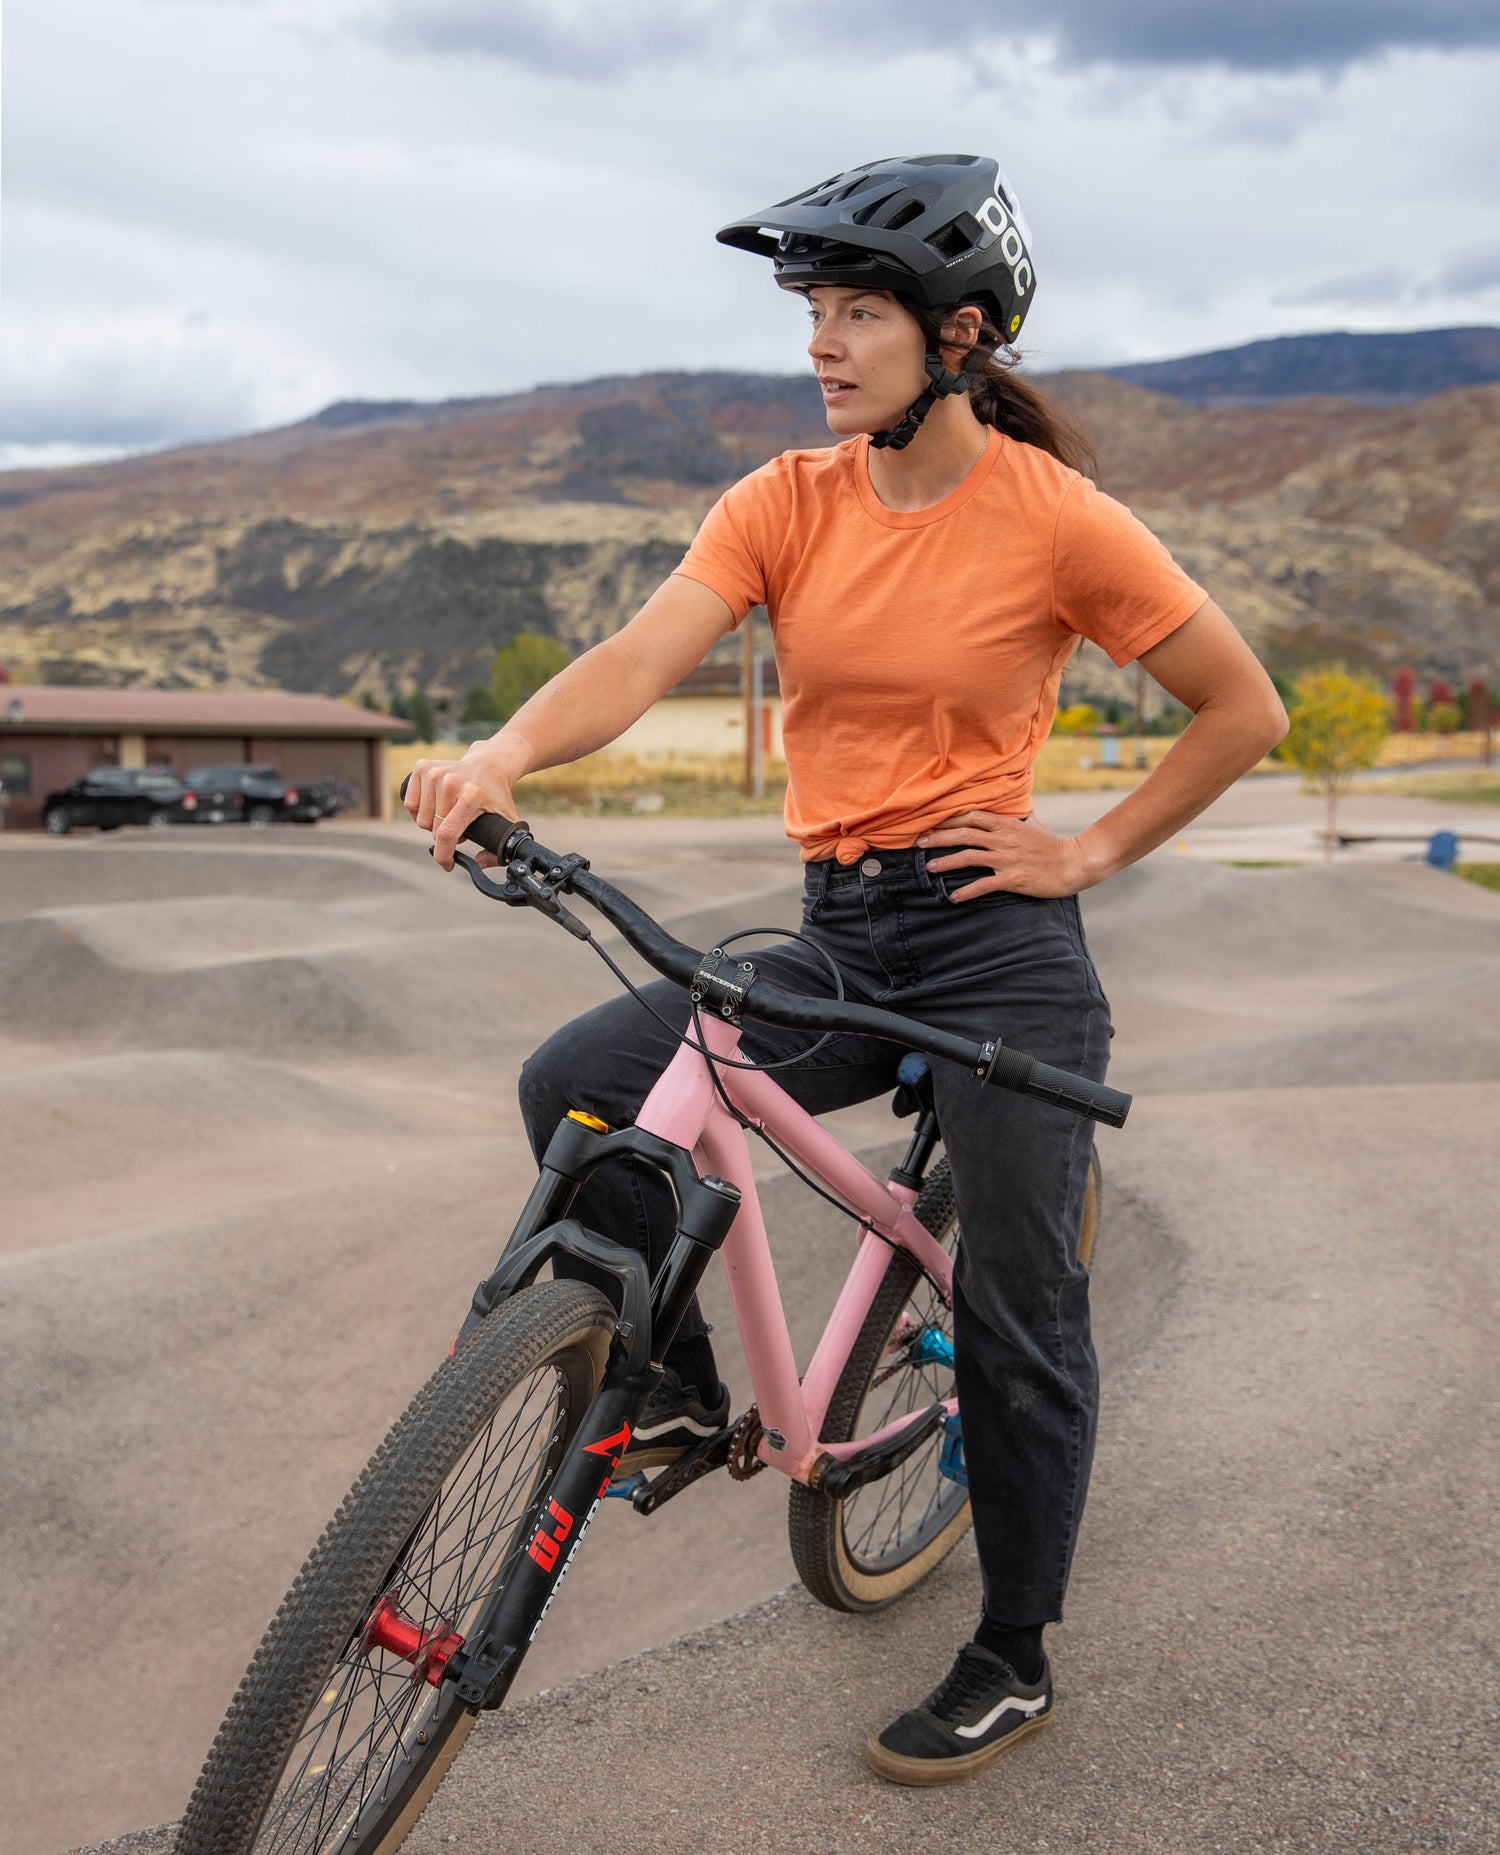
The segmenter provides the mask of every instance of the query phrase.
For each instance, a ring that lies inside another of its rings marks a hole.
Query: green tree
[[[1375,765],[1391,725],[1391,704],[1373,679],[1336,668],[1305,672],[1296,679],[1290,713],[1290,726],[1286,741],[1286,758],[1324,791],[1326,800],[1325,857],[1332,859],[1336,837],[1336,800],[1356,771]]]
[[[492,665],[491,682],[501,721],[507,720],[534,694],[571,661],[570,655],[564,646],[555,639],[523,631],[497,652]]]
[[[502,719],[499,702],[493,688],[488,685],[475,685],[469,689],[463,704],[460,717],[461,721],[467,724],[497,723]]]
[[[436,725],[432,705],[424,693],[416,692],[406,701],[406,716],[411,721],[417,739],[422,742],[433,742],[436,737]]]
[[[1462,722],[1462,712],[1455,702],[1434,702],[1429,709],[1427,720],[1431,731],[1441,734],[1447,734],[1457,732]]]

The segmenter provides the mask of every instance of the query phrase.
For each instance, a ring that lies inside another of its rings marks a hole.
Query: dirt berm
[[[975,1784],[917,1794],[881,1785],[861,1763],[863,1736],[936,1682],[975,1618],[978,1579],[967,1546],[906,1604],[867,1620],[825,1614],[789,1586],[781,1488],[713,1479],[649,1522],[609,1505],[527,1664],[531,1696],[484,1722],[408,1847],[522,1852],[1035,1848],[1489,1850],[1496,1846],[1494,1236],[1500,1188],[1500,898],[1414,865],[1238,871],[1163,854],[1087,898],[1087,925],[1119,1026],[1113,1078],[1140,1096],[1127,1130],[1101,1136],[1110,1194],[1094,1289],[1106,1388],[1098,1461],[1065,1623],[1054,1632],[1058,1718]],[[390,840],[350,832],[238,850],[146,841],[5,848],[0,990],[17,999],[39,946],[53,987],[87,974],[98,1017],[36,1007],[0,1046],[2,1389],[12,1422],[0,1486],[0,1638],[9,1668],[0,1848],[40,1855],[176,1816],[237,1674],[305,1549],[395,1411],[445,1348],[472,1283],[489,1265],[527,1182],[512,1092],[517,1061],[550,1023],[608,988],[586,953],[533,918],[488,912]],[[697,884],[681,933],[789,916],[795,886],[769,831],[651,821],[571,830],[570,837],[662,913]],[[768,1176],[766,1194],[797,1343],[805,1350],[849,1249],[840,1219]],[[880,1154],[897,1128],[879,1103],[840,1118],[847,1138]],[[281,961],[297,965],[303,989],[261,981]],[[162,1830],[115,1846],[165,1849]]]

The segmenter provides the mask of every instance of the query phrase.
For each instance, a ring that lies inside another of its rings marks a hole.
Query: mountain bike
[[[952,1549],[970,1524],[961,1422],[953,1387],[952,1276],[959,1221],[932,1100],[929,1058],[960,1062],[981,1079],[1118,1127],[1130,1096],[1040,1063],[992,1038],[970,1040],[843,998],[805,998],[758,977],[753,959],[687,948],[579,857],[538,845],[526,825],[486,814],[467,835],[498,858],[499,881],[461,852],[457,858],[481,895],[541,913],[595,949],[627,987],[632,983],[562,897],[588,901],[650,965],[689,992],[692,1025],[631,1126],[615,1128],[575,1110],[558,1124],[504,1254],[474,1295],[450,1354],[396,1423],[313,1550],[262,1641],[213,1744],[178,1834],[177,1855],[390,1855],[406,1838],[482,1711],[501,1706],[602,1500],[616,1495],[645,1516],[719,1468],[740,1480],[770,1468],[788,1477],[790,1545],[800,1577],[819,1601],[846,1612],[878,1610],[908,1591]],[[733,1066],[745,1018],[817,1033],[875,1034],[904,1046],[896,1108],[916,1121],[902,1160],[883,1184],[759,1068]],[[714,1254],[722,1258],[755,1399],[744,1413],[651,1477],[616,1474],[668,1347]],[[798,1372],[752,1173],[746,1128],[764,1137],[804,1180],[856,1220],[861,1241],[808,1367]],[[661,1170],[676,1198],[675,1240],[653,1279],[642,1255],[568,1216],[575,1194],[595,1169],[627,1155]],[[563,1253],[599,1273],[612,1293],[575,1279],[537,1279]],[[1091,1251],[1099,1201],[1093,1176],[1079,1252]]]

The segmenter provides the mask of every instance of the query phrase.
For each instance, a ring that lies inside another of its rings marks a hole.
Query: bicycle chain
[[[727,1465],[730,1477],[737,1481],[745,1481],[762,1471],[766,1465],[759,1457],[757,1451],[764,1432],[757,1407],[752,1404],[736,1426],[731,1437]]]

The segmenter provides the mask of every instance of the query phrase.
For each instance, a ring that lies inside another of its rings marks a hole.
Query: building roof
[[[371,736],[410,731],[410,723],[325,696],[276,692],[229,693],[146,689],[115,690],[69,686],[0,684],[0,727],[40,731],[60,728],[110,732],[138,731]]]

